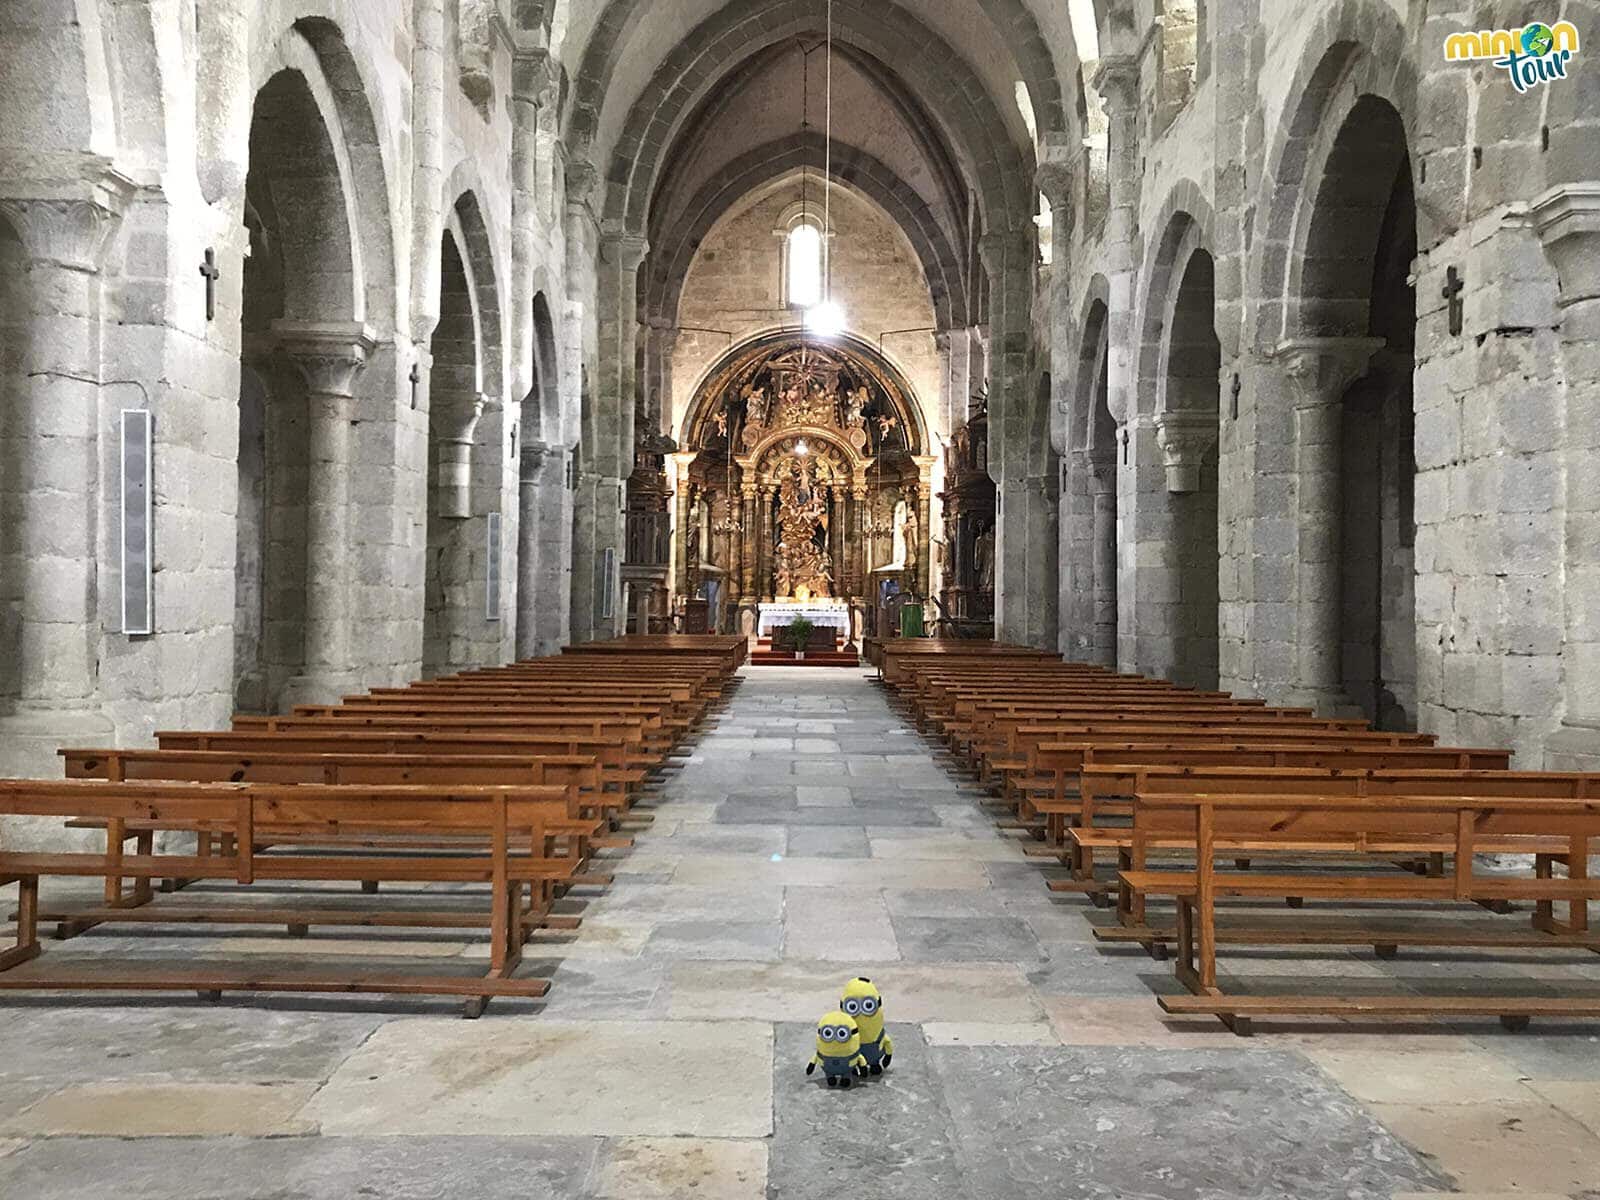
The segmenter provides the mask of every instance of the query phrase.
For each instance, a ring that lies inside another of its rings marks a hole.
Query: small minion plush
[[[805,1069],[808,1076],[821,1064],[829,1088],[836,1086],[850,1087],[853,1077],[867,1075],[867,1061],[862,1057],[858,1028],[855,1020],[838,1010],[824,1015],[818,1022],[816,1053]]]
[[[893,1051],[892,1039],[885,1032],[883,1012],[883,999],[877,988],[866,977],[858,977],[847,984],[840,1006],[843,1013],[855,1021],[859,1031],[861,1052],[873,1076],[881,1075],[890,1064]]]

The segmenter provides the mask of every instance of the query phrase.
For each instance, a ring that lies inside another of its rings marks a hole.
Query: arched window
[[[823,249],[822,236],[818,227],[806,221],[800,221],[790,230],[785,240],[785,300],[791,308],[811,308],[821,301],[823,293]]]

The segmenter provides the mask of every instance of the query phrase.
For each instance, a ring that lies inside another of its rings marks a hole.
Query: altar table
[[[787,626],[797,619],[805,618],[815,627],[830,627],[839,630],[844,639],[848,640],[850,633],[850,610],[846,604],[777,602],[761,604],[759,610],[758,636],[768,636],[774,628]]]

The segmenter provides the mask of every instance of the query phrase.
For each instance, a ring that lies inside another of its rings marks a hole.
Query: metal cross
[[[1465,281],[1454,265],[1447,268],[1447,284],[1442,290],[1442,295],[1449,303],[1449,331],[1452,336],[1460,336],[1463,331],[1464,319],[1464,301],[1460,298],[1465,286]]]
[[[221,273],[216,264],[214,249],[209,247],[204,251],[204,260],[199,268],[199,272],[206,280],[206,319],[213,322],[215,315],[215,286]]]

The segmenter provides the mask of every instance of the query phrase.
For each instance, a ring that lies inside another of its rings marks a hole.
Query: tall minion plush
[[[860,1050],[873,1076],[881,1075],[890,1064],[893,1051],[892,1039],[885,1032],[882,996],[868,978],[858,977],[847,984],[840,1007],[843,1013],[856,1021],[860,1037]]]
[[[828,1087],[840,1086],[847,1088],[851,1086],[853,1077],[866,1075],[868,1067],[861,1053],[859,1033],[856,1022],[842,1011],[835,1011],[824,1015],[818,1022],[816,1052],[806,1069],[806,1075],[811,1075],[818,1065],[822,1066]]]

